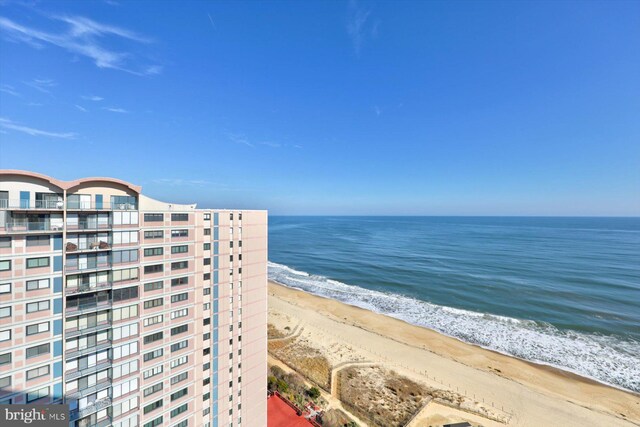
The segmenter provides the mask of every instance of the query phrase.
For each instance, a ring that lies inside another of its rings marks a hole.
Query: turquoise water
[[[269,217],[269,277],[279,283],[402,319],[468,342],[528,360],[562,368],[619,387],[640,392],[640,218],[536,218],[514,217]]]

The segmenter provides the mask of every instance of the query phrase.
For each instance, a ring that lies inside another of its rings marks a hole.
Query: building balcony
[[[87,201],[89,202],[67,201],[67,211],[102,211],[125,210],[129,211],[132,210],[137,210],[137,205],[129,203],[121,203],[99,202],[95,202]]]
[[[106,378],[91,386],[81,389],[76,390],[66,394],[66,399],[80,399],[89,395],[95,393],[111,386],[112,382],[111,378]]]
[[[85,252],[93,252],[110,250],[112,246],[110,242],[102,240],[92,240],[88,241],[84,241],[76,243],[71,242],[67,242],[65,248],[67,253],[68,252],[80,253]]]
[[[66,338],[70,338],[82,335],[90,334],[106,330],[111,328],[112,324],[110,320],[107,320],[93,325],[87,326],[80,328],[74,328],[66,329],[65,334]],[[73,313],[73,315],[78,315],[78,313]]]
[[[108,290],[112,288],[112,282],[108,281],[92,284],[81,284],[76,287],[66,287],[66,295],[72,295],[92,292],[96,292],[102,290]]]
[[[33,201],[29,200],[14,200],[0,199],[0,209],[17,210],[61,210],[64,208],[64,204],[62,200],[37,200]]]
[[[101,270],[110,269],[112,265],[110,261],[96,262],[98,261],[91,261],[81,264],[69,264],[65,265],[66,273],[73,273],[75,274],[79,272],[88,272]]]
[[[95,401],[82,409],[75,409],[70,411],[70,421],[74,421],[88,416],[94,413],[111,406],[112,402],[110,397],[106,397]],[[94,424],[96,426],[103,421],[99,421],[98,424]],[[108,425],[107,423],[103,425]]]
[[[112,223],[99,223],[96,221],[79,221],[81,222],[73,223],[67,222],[66,226],[68,231],[82,231],[80,232],[88,231],[92,231],[107,230],[112,228]]]
[[[8,233],[14,233],[37,232],[35,233],[47,232],[62,231],[63,227],[60,223],[60,225],[51,224],[50,222],[9,222],[5,224],[5,231]]]
[[[68,360],[73,359],[84,356],[89,354],[96,353],[103,350],[111,348],[112,344],[112,340],[105,340],[97,343],[97,344],[80,349],[65,352],[65,358]]]
[[[66,315],[80,315],[102,310],[110,309],[112,305],[112,301],[110,298],[102,299],[97,298],[87,301],[82,301],[82,303],[76,304],[71,304],[67,303],[66,310]]]
[[[99,363],[95,365],[89,366],[83,369],[72,370],[66,372],[66,380],[72,380],[81,377],[86,376],[111,367],[111,360],[107,360]]]

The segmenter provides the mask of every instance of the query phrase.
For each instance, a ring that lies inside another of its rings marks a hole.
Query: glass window
[[[171,345],[171,352],[175,352],[185,348],[188,346],[188,340],[185,340]]]
[[[183,293],[179,294],[176,294],[171,296],[171,302],[173,303],[187,300],[188,298],[188,293]]]
[[[118,209],[123,210],[133,210],[137,209],[137,200],[135,196],[111,196],[111,206],[114,210]]]
[[[176,230],[171,230],[171,237],[188,237],[188,229],[178,229]]]
[[[143,356],[144,361],[146,362],[162,356],[163,354],[163,349],[161,348],[151,352],[145,353]]]
[[[50,353],[50,343],[45,343],[47,344],[44,344],[28,348],[27,349],[26,354],[26,358],[30,358],[39,356],[41,355]]]
[[[143,427],[156,427],[162,424],[163,422],[163,417],[161,416],[149,422],[145,423]]]
[[[11,270],[11,261],[9,260],[0,260],[0,271],[6,271]]]
[[[144,237],[147,239],[152,239],[163,238],[164,234],[165,233],[161,230],[151,230],[149,231],[145,231],[144,233]]]
[[[186,411],[187,411],[188,407],[188,404],[185,403],[177,408],[172,410],[171,413],[171,418],[173,418]]]
[[[38,280],[31,280],[26,282],[26,285],[27,291],[42,289],[45,289],[50,287],[50,279],[40,279]]]
[[[145,213],[144,216],[144,221],[147,222],[160,222],[164,221],[164,217],[162,213]]]
[[[157,247],[159,248],[145,248],[144,251],[144,255],[145,257],[150,256],[158,256],[163,255],[163,248],[161,247]]]
[[[147,292],[162,289],[163,287],[163,281],[156,281],[154,282],[146,283],[144,284],[144,288],[145,292]]]
[[[1,236],[0,239],[0,248],[11,248],[11,242],[12,240],[10,236]]]
[[[143,410],[144,414],[145,414],[149,413],[158,408],[163,406],[163,400],[161,399],[159,400],[154,402],[145,406],[144,406]]]
[[[49,395],[49,386],[27,393],[27,403],[40,399]]]
[[[181,334],[188,331],[188,325],[180,325],[182,326],[175,327],[171,329],[171,336],[175,336],[176,335]]]
[[[48,310],[50,309],[50,301],[48,300],[45,300],[41,301],[27,304],[27,313],[31,313],[36,312]]]
[[[163,389],[163,383],[161,382],[152,386],[145,389],[144,389],[143,393],[145,397],[146,397],[155,393]]]
[[[175,262],[171,263],[171,270],[185,269],[188,268],[188,261],[178,261],[180,262]]]
[[[163,298],[157,298],[155,299],[144,301],[144,308],[146,309],[158,307],[163,305]]]
[[[145,274],[150,274],[160,272],[162,272],[164,268],[163,264],[158,264],[154,265],[148,265],[144,267],[144,270]]]
[[[11,340],[11,329],[7,330],[0,331],[0,342],[8,341]]]
[[[41,257],[39,258],[31,258],[27,259],[27,263],[26,267],[29,268],[35,268],[46,267],[50,265],[50,258],[48,257]]]
[[[0,390],[3,390],[9,388],[11,385],[11,376],[8,376],[0,378]]]
[[[37,378],[48,375],[50,371],[50,365],[46,365],[41,367],[33,369],[27,371],[27,380],[31,380]]]
[[[45,332],[49,332],[50,326],[49,322],[42,322],[44,323],[40,323],[27,326],[26,333],[29,337],[29,335],[33,335]]]
[[[157,315],[155,316],[154,316],[144,319],[144,326],[149,326],[163,322],[163,315]]]
[[[113,302],[117,302],[131,299],[138,298],[138,286],[131,287],[116,289],[112,290],[112,296]]]
[[[11,283],[3,283],[5,284],[0,284],[0,294],[11,293]]]
[[[0,366],[4,365],[9,364],[12,362],[12,357],[11,353],[7,353],[3,354],[0,354]]]
[[[50,239],[49,235],[43,235],[41,236],[27,236],[26,241],[26,246],[28,247],[41,246],[50,246]]]
[[[188,214],[184,213],[172,213],[171,216],[171,220],[174,221],[188,221]]]
[[[172,386],[173,385],[176,384],[188,378],[188,372],[184,372],[176,376],[172,377],[170,381]]]
[[[189,280],[189,278],[188,276],[184,276],[186,277],[175,278],[171,280],[171,286],[176,286],[188,284]]]
[[[153,334],[145,336],[144,339],[144,344],[148,344],[163,339],[163,332],[158,332]]]
[[[171,248],[171,252],[172,254],[181,253],[187,253],[188,251],[188,245],[181,245],[179,246],[172,246]]]
[[[171,401],[174,401],[188,394],[188,388],[185,388],[171,394]]]

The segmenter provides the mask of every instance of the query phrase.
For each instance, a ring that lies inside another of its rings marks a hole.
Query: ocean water
[[[269,217],[269,278],[279,283],[398,318],[483,347],[531,361],[555,366],[617,387],[640,392],[640,218],[434,217]]]

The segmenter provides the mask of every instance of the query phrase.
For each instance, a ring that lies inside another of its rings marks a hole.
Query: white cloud
[[[43,79],[37,78],[30,81],[25,81],[22,83],[44,93],[50,94],[51,93],[50,89],[58,85],[54,80],[50,79]]]
[[[69,139],[73,139],[77,134],[73,132],[65,132],[63,133],[46,131],[22,125],[15,123],[9,119],[5,118],[0,118],[0,127],[7,129],[25,133],[32,136],[43,136],[55,138]]]
[[[255,145],[249,142],[247,137],[245,135],[241,134],[228,133],[227,136],[231,141],[237,144],[241,144],[253,148],[255,147]]]
[[[347,33],[351,39],[356,55],[359,56],[363,45],[366,40],[366,27],[370,12],[359,7],[358,6],[356,0],[349,1],[348,12]],[[377,24],[376,26],[376,36],[377,34]]]
[[[129,112],[129,111],[122,108],[110,107],[105,107],[104,109],[107,111],[113,112],[115,113],[128,114]]]
[[[105,99],[99,96],[92,95],[90,96],[81,96],[81,98],[87,100],[96,102],[101,101]]]
[[[382,112],[381,108],[376,105],[374,107],[374,111],[377,116],[379,116],[383,113]]]
[[[262,142],[259,144],[274,148],[280,148],[282,144],[270,142]]]
[[[15,91],[13,86],[5,84],[1,84],[3,85],[0,85],[0,91],[11,95],[13,96],[20,97],[21,95],[17,92]]]
[[[83,112],[87,112],[88,110],[85,108],[79,105],[75,104],[75,107],[81,111]]]
[[[53,33],[22,25],[4,17],[0,17],[0,28],[14,40],[25,43],[36,48],[42,48],[47,44],[56,46],[76,55],[84,56],[91,59],[97,67],[120,70],[137,75],[145,75],[158,74],[162,68],[157,65],[149,65],[143,66],[131,64],[135,60],[133,55],[128,52],[116,52],[104,46],[100,41],[107,37],[114,37],[140,43],[150,43],[151,40],[132,31],[118,27],[100,23],[84,17],[76,16],[55,16],[51,18],[68,24],[67,32]]]

